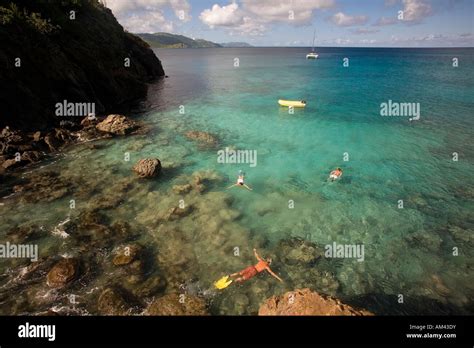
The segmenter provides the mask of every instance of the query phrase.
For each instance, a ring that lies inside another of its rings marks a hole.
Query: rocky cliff
[[[58,124],[63,120],[74,120],[71,116],[56,116],[56,103],[95,103],[95,113],[102,114],[117,111],[124,111],[136,100],[145,96],[147,89],[146,82],[164,75],[161,63],[146,43],[138,37],[126,32],[116,20],[111,11],[96,0],[63,0],[59,1],[41,0],[0,0],[0,128],[7,126],[28,130],[49,128]]]
[[[306,315],[329,316],[352,316],[373,315],[371,312],[354,308],[349,305],[345,304],[334,298],[313,292],[309,289],[301,289],[286,293],[280,296],[274,296],[268,299],[260,306],[258,315],[281,315],[285,316],[292,315]]]

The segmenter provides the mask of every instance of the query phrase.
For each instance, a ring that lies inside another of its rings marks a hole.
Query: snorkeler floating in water
[[[332,181],[334,181],[340,178],[341,177],[343,172],[341,168],[338,167],[330,173],[329,179]]]
[[[258,254],[255,248],[253,248],[254,254],[258,261],[259,262],[255,265],[250,266],[239,272],[229,275],[224,276],[214,283],[215,287],[220,290],[227,288],[230,284],[234,283],[234,279],[229,279],[237,277],[235,282],[243,282],[252,278],[259,273],[263,272],[265,270],[269,272],[270,274],[281,282],[283,282],[283,280],[271,270],[269,266],[272,261],[270,258],[266,259],[262,259]]]
[[[259,262],[255,265],[250,266],[239,272],[230,275],[230,277],[235,277],[240,276],[234,280],[237,282],[242,282],[247,280],[253,277],[259,273],[265,270],[269,272],[270,274],[281,282],[283,282],[283,280],[270,269],[269,265],[271,264],[272,260],[269,258],[265,260],[260,257],[255,249],[253,249],[255,256]]]
[[[252,188],[251,188],[247,185],[244,183],[244,179],[245,175],[244,174],[240,169],[239,174],[236,183],[228,187],[227,189],[229,189],[236,186],[243,187],[244,187],[249,190],[252,191]]]

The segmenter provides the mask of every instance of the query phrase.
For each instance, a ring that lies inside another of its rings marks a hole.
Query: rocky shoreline
[[[101,118],[88,116],[83,119],[80,124],[68,123],[62,127],[54,128],[49,131],[26,132],[19,130],[14,130],[7,126],[0,133],[0,175],[6,175],[13,170],[31,164],[38,163],[43,159],[47,158],[48,154],[57,153],[70,145],[95,140],[130,134],[138,134],[145,131],[144,126],[122,115],[113,114]]]

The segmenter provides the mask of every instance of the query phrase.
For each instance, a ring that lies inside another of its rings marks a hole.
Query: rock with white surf
[[[71,258],[64,258],[57,262],[47,274],[47,286],[54,288],[61,288],[65,286],[70,283],[78,277],[79,271],[79,263],[77,259]]]

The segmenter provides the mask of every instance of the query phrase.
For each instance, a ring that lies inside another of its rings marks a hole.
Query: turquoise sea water
[[[100,148],[74,147],[43,168],[32,168],[33,173],[50,170],[74,184],[71,193],[51,202],[6,204],[0,214],[5,231],[19,225],[35,223],[50,231],[68,216],[75,218],[85,210],[102,210],[111,220],[127,220],[139,233],[138,241],[150,247],[153,260],[160,260],[148,268],[151,275],[165,272],[168,283],[167,292],[181,291],[178,284],[187,283],[187,292],[200,294],[206,298],[213,314],[255,314],[263,299],[299,287],[308,287],[382,314],[473,314],[474,279],[472,258],[474,254],[473,169],[474,49],[320,49],[320,60],[305,60],[306,49],[241,48],[233,49],[155,50],[169,77],[152,85],[138,118],[151,128],[147,135],[98,142]],[[285,264],[280,243],[291,237],[300,237],[321,247],[332,243],[364,245],[365,255],[363,263],[352,259],[321,261],[311,264]],[[256,246],[262,255],[274,256],[272,268],[286,280],[282,285],[268,275],[262,275],[242,286],[233,286],[220,293],[206,290],[222,275],[236,271],[254,262],[251,250]],[[197,171],[210,171],[221,180],[211,181],[205,194],[183,197],[171,193],[170,187],[188,180]],[[142,181],[134,178],[130,170],[134,161],[146,157],[159,157],[165,166],[164,175],[158,181]],[[411,122],[405,117],[380,117],[380,104],[389,101],[420,104],[421,119]],[[71,254],[87,259],[91,256],[50,233],[39,240],[43,253],[49,256]],[[226,147],[257,151],[257,165],[217,163],[217,151]],[[104,265],[104,272],[74,290],[86,297],[83,310],[94,315],[94,295],[84,295],[91,289],[117,281],[108,276]],[[195,208],[190,215],[169,223],[158,222],[156,218],[182,198]],[[183,135],[189,130],[208,131],[220,140],[217,148],[203,148]],[[38,304],[25,295],[26,300],[18,305],[22,311],[31,312],[58,305],[58,298]],[[307,100],[307,107],[290,113],[276,103],[280,99]],[[239,188],[225,189],[236,180],[238,170],[243,170],[252,192]],[[120,194],[119,203],[108,209],[97,208],[98,201]],[[327,181],[328,173],[337,166],[344,170],[343,178],[334,184]],[[84,186],[76,209],[70,211],[68,202]],[[113,247],[109,247],[97,262],[106,264]],[[124,152],[131,153],[131,162],[123,161]],[[459,68],[452,65],[453,57],[459,58]],[[349,67],[343,67],[343,58],[349,58]],[[15,314],[4,305],[1,312]],[[130,285],[133,291],[141,287],[139,283]],[[4,265],[4,272],[11,272],[10,265]],[[453,162],[453,153],[458,153],[458,160]]]

